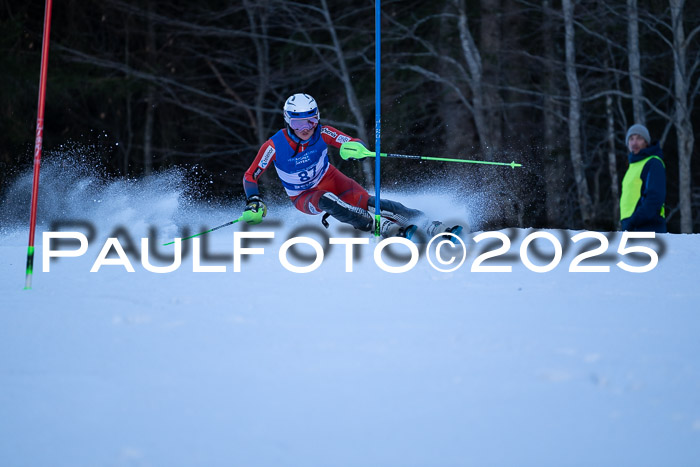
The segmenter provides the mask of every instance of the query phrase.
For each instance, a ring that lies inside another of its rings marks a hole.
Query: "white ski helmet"
[[[307,118],[314,117],[320,119],[320,114],[315,99],[310,95],[303,93],[298,93],[289,97],[286,101],[283,108],[284,118],[287,124],[290,124],[290,120],[293,118]]]

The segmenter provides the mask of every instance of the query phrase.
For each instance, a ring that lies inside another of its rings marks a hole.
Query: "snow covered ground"
[[[207,235],[203,264],[225,266],[226,272],[193,272],[191,248],[176,271],[160,275],[144,269],[138,257],[140,239],[155,225],[159,242],[171,239],[187,226],[192,233],[236,218],[241,204],[209,208],[186,201],[174,175],[166,173],[137,182],[100,182],[72,168],[60,174],[49,170],[43,175],[33,290],[23,291],[27,241],[28,175],[5,191],[0,231],[0,466],[33,466],[691,466],[700,464],[700,290],[698,286],[700,235],[665,235],[645,244],[659,255],[659,263],[650,273],[630,273],[615,265],[622,260],[640,266],[650,257],[618,254],[621,234],[612,234],[604,255],[580,264],[610,266],[610,272],[568,272],[574,256],[597,245],[565,242],[580,232],[548,231],[566,245],[561,263],[550,272],[536,273],[525,267],[518,251],[529,230],[502,231],[513,242],[505,256],[484,261],[482,266],[512,266],[512,272],[471,272],[476,256],[501,244],[473,241],[474,234],[463,235],[468,253],[464,265],[450,274],[436,271],[423,255],[412,270],[398,274],[385,272],[373,261],[374,241],[358,247],[353,272],[347,272],[344,246],[329,246],[319,269],[304,275],[287,271],[277,256],[283,240],[302,235],[324,240],[318,217],[303,216],[286,205],[272,206],[264,224],[250,228],[236,224]],[[79,232],[94,226],[88,251],[82,257],[51,260],[50,272],[42,272],[42,235],[56,220],[84,220]],[[478,206],[428,193],[391,193],[391,197],[410,205],[456,221],[469,222]],[[245,230],[275,233],[275,239],[250,243],[266,252],[243,260],[240,272],[233,272],[233,234]],[[135,272],[110,264],[90,273],[103,244],[118,229]],[[528,253],[536,265],[547,264],[554,254],[547,240],[537,240]],[[355,235],[334,223],[328,235],[345,239]],[[288,255],[300,267],[313,261]],[[297,252],[311,256],[313,249],[302,245]],[[535,258],[535,246],[546,258]],[[402,256],[409,250],[391,247]],[[163,255],[173,250],[158,246]]]

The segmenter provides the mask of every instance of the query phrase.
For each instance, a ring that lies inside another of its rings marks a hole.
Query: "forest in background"
[[[444,180],[452,180],[444,189],[489,195],[482,229],[524,227],[611,230],[617,229],[619,186],[626,167],[625,132],[632,123],[643,122],[664,149],[667,172],[667,216],[670,232],[700,232],[700,172],[694,135],[700,123],[695,104],[700,88],[700,4],[681,0],[438,0],[434,1],[396,0],[382,2],[382,149],[387,152],[523,163],[524,169],[483,167],[464,164],[383,160],[382,187],[440,186]],[[289,94],[306,91],[318,100],[322,121],[374,145],[374,3],[331,0],[291,1],[64,0],[53,5],[44,144],[45,156],[69,148],[92,148],[107,176],[134,177],[175,166],[187,167],[213,183],[202,184],[202,197],[243,200],[241,180],[261,144],[284,124],[280,107]],[[0,0],[0,187],[32,164],[44,2]],[[373,163],[345,162],[334,152],[330,161],[369,187],[372,182]],[[273,172],[262,178],[267,198],[285,197]]]

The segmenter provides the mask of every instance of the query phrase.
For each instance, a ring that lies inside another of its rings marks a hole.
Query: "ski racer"
[[[268,211],[259,191],[258,179],[273,164],[287,193],[297,209],[307,214],[316,215],[324,212],[341,222],[349,224],[362,231],[374,231],[375,198],[354,180],[346,176],[328,162],[328,145],[339,149],[343,143],[350,141],[361,141],[327,125],[320,125],[320,113],[314,98],[307,94],[299,93],[289,97],[282,108],[286,127],[276,133],[262,145],[250,167],[245,173],[243,181],[247,202],[242,219],[250,224],[259,224]],[[462,229],[461,225],[447,228],[442,222],[430,220],[422,211],[411,209],[395,201],[381,199],[381,217],[379,231],[384,238],[395,236],[410,238],[419,227],[430,237],[447,231],[458,236]]]

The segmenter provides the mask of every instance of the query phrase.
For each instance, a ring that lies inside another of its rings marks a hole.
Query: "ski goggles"
[[[309,130],[315,128],[319,122],[319,118],[314,116],[315,117],[303,118],[292,118],[289,122],[289,126],[294,130],[298,131]]]

